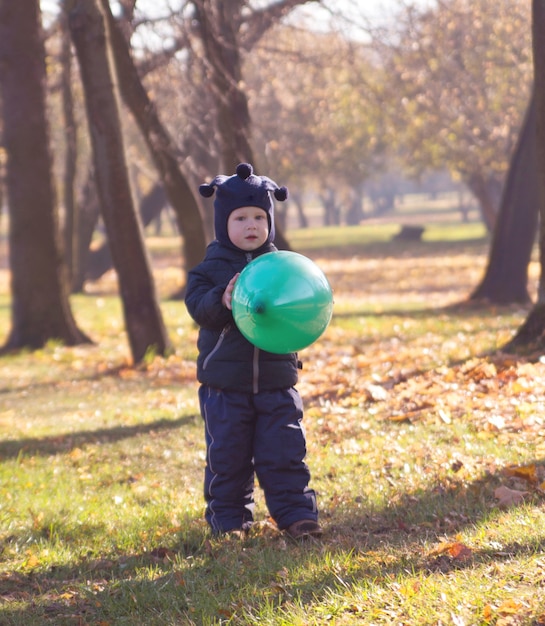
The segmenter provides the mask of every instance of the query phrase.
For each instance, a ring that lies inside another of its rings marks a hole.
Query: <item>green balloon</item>
[[[275,251],[257,257],[244,268],[237,280],[232,295],[232,310],[236,325],[247,340],[259,348],[273,353],[282,354],[298,351],[310,345],[322,335],[331,320],[333,304],[332,290],[327,279],[320,268],[312,261],[303,255],[288,251]]]

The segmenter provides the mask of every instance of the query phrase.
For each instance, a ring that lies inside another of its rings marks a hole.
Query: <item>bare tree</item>
[[[198,204],[185,177],[181,171],[177,158],[178,150],[162,121],[155,105],[150,99],[141,81],[136,67],[132,59],[129,46],[111,12],[108,0],[100,0],[108,23],[121,94],[125,103],[132,112],[144,139],[162,181],[170,203],[176,215],[179,230],[184,242],[183,256],[186,268],[191,268],[203,259],[206,244],[204,230]]]
[[[532,43],[534,66],[534,92],[536,111],[537,171],[538,189],[537,199],[539,208],[540,223],[539,234],[539,243],[541,272],[539,281],[537,301],[513,339],[505,346],[506,350],[522,349],[527,350],[542,349],[545,344],[545,0],[532,0]]]
[[[528,290],[528,268],[537,232],[539,206],[536,145],[536,111],[535,96],[532,95],[516,147],[512,156],[503,191],[490,249],[487,268],[481,282],[470,296],[470,300],[483,300],[499,304],[505,304],[518,302],[525,303],[530,301]]]
[[[216,112],[216,125],[219,147],[221,167],[225,173],[233,172],[238,162],[249,161],[258,167],[258,161],[255,157],[251,139],[252,126],[247,95],[243,87],[243,52],[248,52],[263,37],[267,30],[297,6],[313,1],[319,3],[319,0],[280,0],[264,6],[260,10],[247,11],[247,2],[243,0],[193,0],[197,30],[203,50],[205,77],[208,82],[214,100]],[[280,228],[277,228],[275,243],[279,248],[288,249],[289,244]]]
[[[246,3],[242,0],[195,0],[196,19],[199,25],[199,32],[206,61],[207,78],[215,97],[218,134],[220,149],[220,159],[223,169],[227,172],[232,172],[239,162],[248,161],[255,162],[250,141],[250,117],[246,95],[242,88],[242,63],[238,32],[242,23],[242,10]]]
[[[65,152],[64,179],[63,189],[65,217],[64,230],[65,253],[72,289],[79,274],[78,262],[79,258],[78,252],[79,242],[79,206],[75,199],[75,186],[77,171],[78,156],[77,139],[77,124],[74,112],[74,99],[72,91],[72,53],[70,36],[66,14],[62,12],[60,17],[61,33],[61,50],[60,54],[61,72],[61,86],[64,123]]]
[[[45,110],[45,57],[38,0],[0,0],[0,85],[2,93],[4,132],[4,143],[8,154],[7,173],[8,204],[10,217],[9,240],[12,300],[12,327],[4,349],[11,350],[25,347],[40,348],[49,340],[56,339],[71,345],[90,341],[77,327],[69,305],[68,276],[62,253],[55,193],[52,178],[52,160],[49,143],[49,130]]]
[[[125,319],[133,360],[139,363],[150,350],[164,356],[171,348],[159,307],[150,265],[144,244],[142,228],[135,209],[125,157],[116,90],[115,68],[111,65],[106,24],[96,0],[65,0],[69,15],[69,24],[79,63],[84,90],[87,115],[91,139],[96,180],[103,218],[119,283]]]

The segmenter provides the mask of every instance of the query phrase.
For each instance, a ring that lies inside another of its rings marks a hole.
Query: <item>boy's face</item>
[[[269,232],[269,228],[267,214],[263,209],[256,207],[248,206],[235,209],[229,216],[227,226],[228,235],[232,243],[239,248],[245,251],[251,251],[255,250],[264,244],[267,240]]]

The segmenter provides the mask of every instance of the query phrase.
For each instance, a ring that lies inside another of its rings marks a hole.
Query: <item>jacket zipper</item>
[[[220,335],[214,347],[211,351],[207,356],[203,363],[203,369],[207,369],[206,368],[210,360],[220,348],[226,335],[230,331],[230,326],[228,323],[222,330]]]
[[[256,394],[259,392],[259,357],[260,349],[254,346],[253,361],[253,393]]]
[[[253,375],[252,382],[253,393],[256,394],[259,392],[259,357],[260,349],[254,346],[253,356],[253,360],[252,375]],[[247,251],[246,256],[247,263],[250,263],[253,259],[253,254]]]

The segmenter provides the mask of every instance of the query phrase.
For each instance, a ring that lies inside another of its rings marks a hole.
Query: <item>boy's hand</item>
[[[222,296],[222,302],[223,306],[232,311],[232,304],[231,302],[232,298],[232,294],[234,287],[236,281],[240,273],[236,273],[233,277],[229,282]]]

